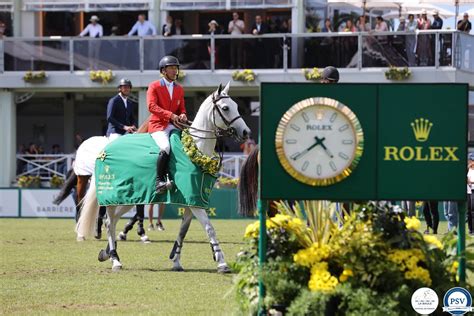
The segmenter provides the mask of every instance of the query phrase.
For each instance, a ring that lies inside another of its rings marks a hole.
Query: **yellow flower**
[[[415,217],[407,217],[404,219],[405,225],[406,223],[406,228],[410,230],[417,230],[420,228],[421,224],[421,222]]]
[[[443,249],[443,246],[441,242],[434,236],[425,235],[423,236],[425,241],[426,242],[430,244],[435,245],[437,248],[442,249]]]
[[[448,270],[448,272],[454,275],[457,275],[459,264],[459,262],[458,261],[454,261],[451,266]]]

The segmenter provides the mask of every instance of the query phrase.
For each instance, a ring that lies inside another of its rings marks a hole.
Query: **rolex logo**
[[[424,142],[428,139],[431,129],[433,125],[428,119],[421,118],[419,119],[415,119],[415,121],[411,123],[411,124],[416,140],[420,142]]]
[[[110,167],[109,165],[105,165],[104,167],[104,171],[107,173],[109,173]]]

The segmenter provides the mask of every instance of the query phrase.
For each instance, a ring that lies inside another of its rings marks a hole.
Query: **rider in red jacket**
[[[169,136],[172,130],[177,128],[173,124],[177,122],[186,123],[187,119],[184,98],[184,91],[182,87],[176,83],[179,73],[179,60],[173,56],[164,56],[159,63],[159,68],[162,75],[161,79],[153,82],[149,85],[147,93],[147,103],[151,116],[148,126],[148,130],[154,140],[159,147],[160,151],[157,163],[157,170],[156,189],[157,193],[164,193],[167,189],[166,175],[168,167],[170,149]]]

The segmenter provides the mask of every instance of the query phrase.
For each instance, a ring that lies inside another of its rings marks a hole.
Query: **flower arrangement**
[[[236,70],[232,75],[233,80],[236,81],[240,81],[250,83],[250,82],[254,82],[256,77],[255,73],[251,70],[249,69],[245,69],[241,71]]]
[[[51,188],[57,188],[61,187],[64,183],[64,181],[63,177],[61,177],[55,174],[55,175],[52,176],[50,180],[50,184]]]
[[[390,69],[385,72],[385,75],[386,79],[391,80],[405,80],[410,78],[411,76],[411,71],[407,68],[409,67],[399,68],[392,66],[391,66],[388,68]]]
[[[20,176],[17,181],[18,186],[22,188],[39,188],[41,184],[41,178],[38,176],[31,176],[23,175],[25,176]]]
[[[216,182],[216,188],[236,188],[238,184],[239,180],[238,178],[220,177],[219,177]]]
[[[95,71],[90,71],[89,76],[91,80],[96,82],[100,82],[105,85],[113,81],[115,76],[111,70],[99,70]]]
[[[306,80],[315,81],[319,81],[321,78],[321,74],[318,68],[314,67],[316,68],[309,69],[303,68],[302,71],[306,79]]]
[[[44,71],[37,72],[29,71],[28,72],[27,71],[23,77],[23,80],[26,82],[42,82],[46,80],[47,78],[46,72]]]
[[[258,279],[262,278],[266,291],[264,303],[267,310],[276,309],[292,315],[339,315],[342,310],[348,315],[409,315],[413,313],[410,302],[411,296],[416,289],[426,286],[430,287],[440,295],[457,284],[456,276],[459,258],[456,254],[456,241],[452,234],[440,240],[433,236],[425,236],[418,231],[421,224],[415,217],[408,217],[389,204],[368,203],[356,206],[350,214],[339,214],[333,204],[316,201],[304,201],[291,206],[285,202],[276,203],[280,214],[267,220],[267,261],[260,273],[258,267],[258,240],[259,222],[249,225],[245,233],[245,238],[248,242],[247,250],[238,256],[237,296],[242,309],[252,312],[256,311],[258,301],[256,295]],[[474,254],[466,253],[466,258],[471,258]],[[334,218],[338,219],[340,227],[335,223]],[[474,265],[466,264],[472,270]],[[440,307],[437,312],[442,312]]]
[[[220,167],[220,159],[217,153],[214,152],[213,156],[211,157],[204,155],[197,147],[194,140],[190,134],[188,129],[183,129],[181,137],[181,141],[183,145],[183,149],[193,163],[197,165],[201,168],[203,172],[207,172],[213,176],[217,177]]]

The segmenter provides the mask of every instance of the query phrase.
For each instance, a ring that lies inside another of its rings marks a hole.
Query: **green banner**
[[[431,200],[464,200],[466,195],[467,149],[467,98],[468,86],[464,84],[365,84],[263,83],[261,90],[261,189],[260,194],[262,199],[319,199],[342,200]]]

